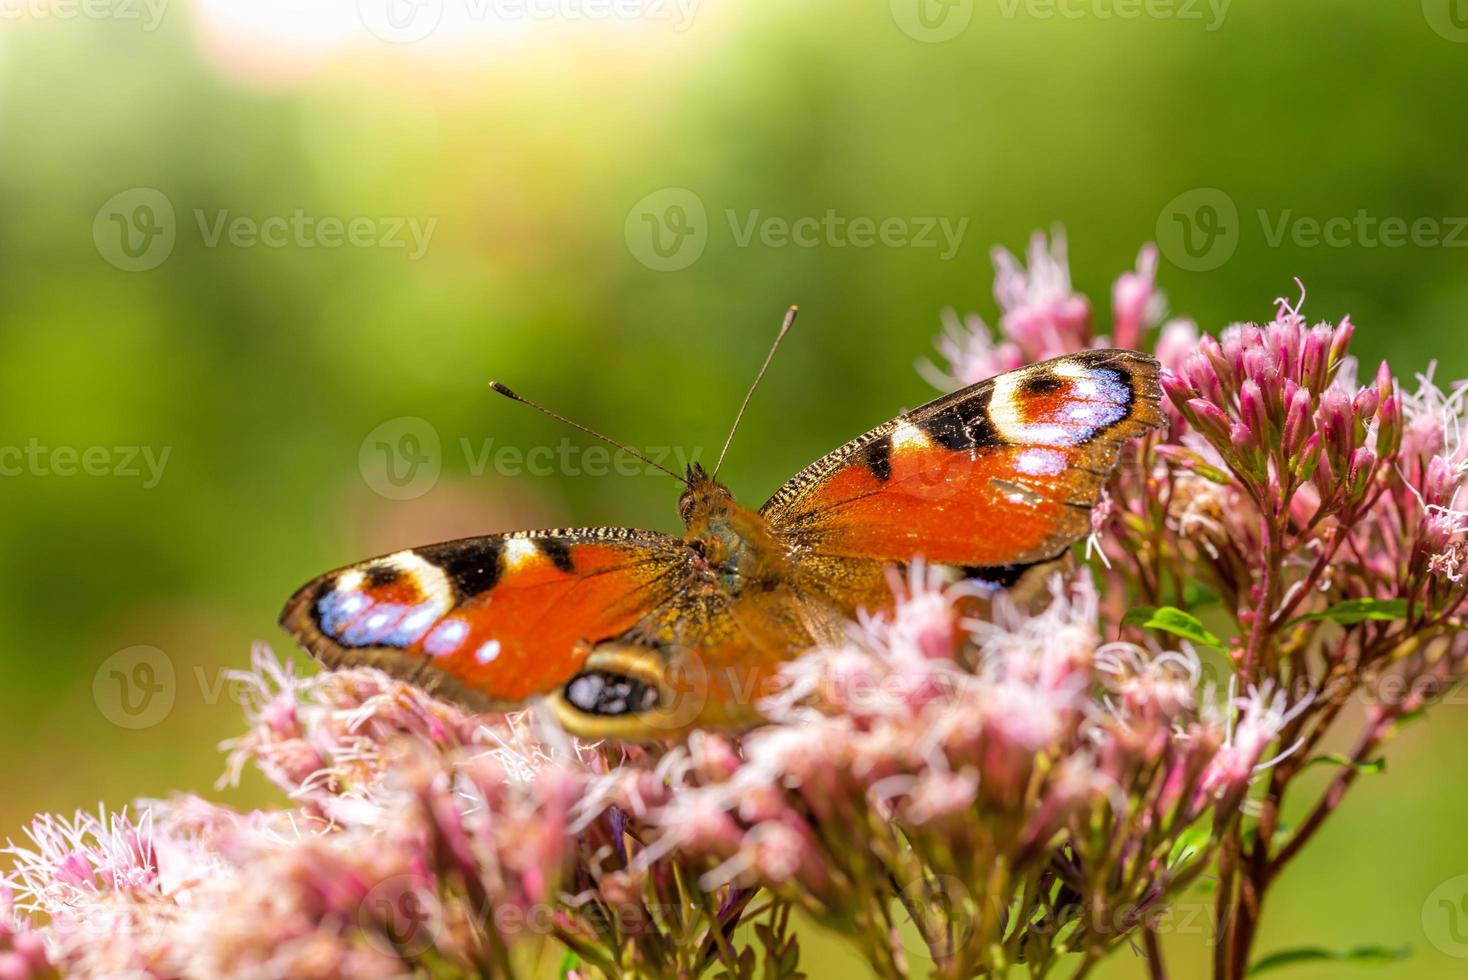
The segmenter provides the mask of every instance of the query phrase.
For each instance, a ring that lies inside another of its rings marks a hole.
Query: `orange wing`
[[[595,642],[620,636],[653,617],[680,593],[688,558],[676,539],[655,532],[610,528],[523,532],[466,539],[399,552],[330,572],[299,589],[284,609],[280,622],[314,656],[329,666],[363,664],[378,667],[481,710],[502,709],[529,696],[554,690],[576,676]]]
[[[918,556],[984,577],[985,570],[1004,571],[1054,558],[1090,530],[1089,515],[1125,441],[1163,424],[1156,360],[1130,350],[1097,350],[1070,355],[1011,372],[940,398],[874,429],[814,463],[788,482],[760,510],[817,572],[817,578],[852,574],[851,564],[864,561],[903,562]]]

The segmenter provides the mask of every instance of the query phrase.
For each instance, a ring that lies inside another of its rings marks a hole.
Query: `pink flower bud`
[[[1136,270],[1122,274],[1114,284],[1112,295],[1113,317],[1113,341],[1118,347],[1137,348],[1150,319],[1157,314],[1153,301],[1156,297],[1155,280],[1158,253],[1155,244],[1142,247],[1138,256]]]
[[[1354,332],[1354,327],[1349,318],[1345,317],[1335,330],[1331,338],[1329,354],[1332,374],[1346,355]]]
[[[1325,437],[1325,451],[1330,454],[1332,464],[1340,464],[1339,468],[1343,473],[1346,462],[1353,447],[1354,419],[1347,396],[1338,388],[1330,388],[1323,394],[1317,414],[1318,424]]]
[[[1171,370],[1164,368],[1160,375],[1160,383],[1164,392],[1173,403],[1181,409],[1191,399],[1198,397],[1199,392]]]
[[[1370,449],[1363,446],[1355,450],[1351,458],[1347,481],[1350,494],[1354,497],[1359,497],[1365,489],[1376,463],[1376,456]]]
[[[1305,338],[1301,360],[1300,371],[1301,384],[1318,394],[1325,389],[1328,373],[1331,332],[1327,326],[1321,325],[1312,329]]]
[[[1427,503],[1441,506],[1447,502],[1455,481],[1451,464],[1442,456],[1433,456],[1429,462],[1423,489],[1423,494]]]
[[[1378,428],[1377,437],[1377,450],[1384,457],[1395,455],[1401,449],[1403,430],[1400,393],[1394,391],[1382,400],[1377,411]]]
[[[1285,454],[1290,457],[1295,457],[1302,447],[1308,434],[1313,408],[1311,396],[1306,389],[1296,389],[1288,404],[1282,443]]]
[[[1307,453],[1310,460],[1309,473],[1323,500],[1331,497],[1338,481],[1339,475],[1333,464],[1331,455],[1324,450],[1324,441],[1317,435],[1311,437],[1307,444]],[[1302,466],[1302,473],[1306,468]]]
[[[1352,409],[1358,420],[1363,422],[1368,421],[1375,415],[1379,402],[1378,394],[1374,388],[1368,387],[1359,390],[1352,400]]]
[[[1395,381],[1387,361],[1382,361],[1378,369],[1375,382],[1378,397],[1381,402],[1385,402],[1396,389]]]
[[[1245,350],[1243,354],[1243,372],[1242,377],[1248,381],[1261,382],[1268,384],[1271,380],[1278,381],[1277,364],[1266,349],[1262,346],[1254,346]]]
[[[1199,335],[1198,326],[1190,319],[1173,319],[1166,323],[1161,330],[1154,354],[1165,368],[1176,371],[1180,370],[1186,359],[1198,349]]]
[[[1268,417],[1264,395],[1259,384],[1251,377],[1241,385],[1239,396],[1241,420],[1252,432],[1257,445],[1262,447],[1271,441],[1273,428]]]
[[[1225,413],[1214,404],[1199,398],[1188,400],[1184,410],[1189,420],[1200,433],[1222,451],[1231,445],[1230,432],[1230,421]]]

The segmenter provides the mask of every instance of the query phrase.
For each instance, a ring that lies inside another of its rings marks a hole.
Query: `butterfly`
[[[285,607],[280,622],[309,653],[329,667],[370,664],[477,711],[500,711],[540,697],[567,731],[581,737],[656,742],[696,728],[737,728],[759,723],[758,702],[783,664],[811,646],[839,641],[858,609],[877,613],[893,607],[890,573],[916,559],[992,589],[1007,588],[1032,569],[1054,561],[1091,530],[1091,512],[1125,442],[1163,424],[1156,360],[1129,350],[1088,350],[1019,369],[948,394],[876,427],[805,467],[756,510],[746,507],[697,463],[688,466],[678,504],[684,536],[617,527],[534,530],[474,537],[400,551],[327,573],[299,589]]]

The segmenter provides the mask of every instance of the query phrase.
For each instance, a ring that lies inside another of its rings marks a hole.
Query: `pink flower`
[[[1267,762],[1261,761],[1265,751],[1278,737],[1286,725],[1300,715],[1311,703],[1308,697],[1291,706],[1283,691],[1274,690],[1269,682],[1262,689],[1251,688],[1248,695],[1233,700],[1231,706],[1236,712],[1230,723],[1223,746],[1208,766],[1203,776],[1200,793],[1214,795],[1222,799],[1239,799],[1256,772],[1278,762],[1293,752],[1298,745],[1285,749]]]
[[[942,314],[942,332],[933,343],[948,365],[946,372],[926,360],[920,360],[917,365],[920,375],[940,390],[956,390],[985,380],[998,374],[1023,366],[1026,357],[1012,340],[995,341],[987,324],[977,314],[969,314],[960,320],[953,310],[945,310]]]
[[[996,272],[994,294],[1003,313],[1000,323],[1002,333],[1013,340],[1030,360],[1039,360],[1088,347],[1090,338],[1091,312],[1089,301],[1072,289],[1064,231],[1057,227],[1048,243],[1042,231],[1033,235],[1027,252],[1028,268],[1004,248],[995,248],[993,255]]]
[[[938,388],[949,390],[964,387],[1027,364],[1098,345],[1101,339],[1094,336],[1090,301],[1072,288],[1064,232],[1058,227],[1048,241],[1043,232],[1036,232],[1027,248],[1027,265],[1001,247],[992,252],[995,269],[994,293],[1001,312],[997,339],[983,319],[972,313],[961,320],[951,310],[943,313],[943,331],[934,343],[947,366],[941,369],[926,361],[918,363],[919,372]],[[1113,288],[1114,345],[1138,347],[1145,332],[1157,324],[1167,301],[1156,287],[1157,252],[1150,244],[1139,252],[1136,270],[1122,274]]]
[[[1156,246],[1148,243],[1138,254],[1136,270],[1122,274],[1113,285],[1112,296],[1113,326],[1112,342],[1118,347],[1137,348],[1141,346],[1144,333],[1160,320],[1166,305],[1165,297],[1156,289],[1156,277],[1158,254]]]

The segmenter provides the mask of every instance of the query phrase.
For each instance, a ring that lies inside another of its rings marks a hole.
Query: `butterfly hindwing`
[[[953,393],[893,419],[818,460],[782,487],[760,511],[837,593],[867,590],[841,579],[871,579],[858,568],[874,562],[902,562],[916,555],[981,576],[988,570],[1011,570],[1052,559],[1090,530],[1090,513],[1125,441],[1163,424],[1156,361],[1146,355],[1124,350],[1098,350],[1069,355],[1011,372]]]
[[[577,674],[593,644],[633,630],[677,595],[684,556],[677,540],[655,532],[613,528],[592,528],[525,532],[472,538],[398,552],[331,572],[305,585],[288,603],[280,621],[312,655],[329,666],[373,665],[483,710],[501,708],[560,687]]]

